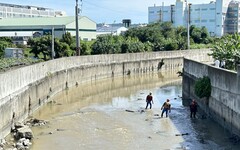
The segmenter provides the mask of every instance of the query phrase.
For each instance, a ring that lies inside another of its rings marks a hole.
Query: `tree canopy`
[[[240,64],[240,35],[236,33],[234,34],[229,34],[222,37],[216,40],[215,41],[213,48],[211,49],[212,51],[211,55],[210,53],[209,55],[213,57],[215,59],[221,61],[219,62],[225,61],[225,66],[227,69],[231,69],[236,70],[238,64]]]
[[[99,54],[122,53],[129,53],[149,51],[177,50],[187,49],[187,32],[186,28],[181,26],[179,27],[174,27],[171,22],[165,22],[163,23],[157,23],[148,25],[144,27],[137,27],[131,28],[122,35],[118,36],[106,35],[98,37],[92,46],[92,54]],[[210,37],[206,28],[205,27],[199,28],[191,25],[190,36],[191,34],[191,45],[197,48],[203,46],[212,42],[212,38]],[[198,47],[194,45],[199,45]]]
[[[10,38],[6,37],[0,37],[0,58],[3,58],[4,56],[4,52],[5,48],[10,47],[14,47],[13,43],[12,45],[12,40]]]
[[[135,27],[131,28],[123,34],[118,36],[112,35],[106,35],[98,36],[96,40],[90,41],[81,41],[81,46],[80,50],[81,55],[100,54],[107,54],[130,53],[152,51],[175,50],[180,50],[187,49],[187,32],[186,28],[182,26],[178,27],[174,27],[171,22],[164,22],[160,23],[150,24],[146,26],[142,27]],[[52,35],[45,35],[40,37],[30,38],[28,42],[30,55],[29,53],[28,56],[32,55],[37,58],[45,60],[51,59],[52,55]],[[68,32],[63,35],[61,39],[54,38],[54,44],[55,58],[65,57],[72,56],[76,54],[76,39]],[[198,48],[204,46],[212,41],[205,27],[199,28],[191,25],[190,31],[191,39],[191,43],[192,47]],[[11,43],[11,39],[6,38],[4,41],[0,39],[0,56],[3,56],[3,50]]]

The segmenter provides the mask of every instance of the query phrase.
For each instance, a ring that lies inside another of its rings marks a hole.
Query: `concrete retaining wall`
[[[238,72],[229,71],[225,69],[219,68],[209,65],[204,64],[199,62],[187,59],[184,59],[184,65],[183,88],[183,99],[197,99],[200,105],[206,113],[231,132],[236,134],[240,136],[240,65],[238,68]],[[198,99],[194,92],[194,87],[195,81],[200,78],[204,76],[210,77],[212,89],[211,91],[211,95],[209,99]]]
[[[99,79],[134,73],[141,73],[175,69],[181,70],[183,65],[183,57],[194,59],[200,61],[213,61],[206,55],[211,51],[207,50],[192,50],[188,51],[184,50],[182,51],[156,52],[148,53],[136,53],[112,55],[99,55],[75,57],[69,57],[57,59],[28,66],[0,74],[0,118],[0,139],[6,136],[9,132],[12,124],[17,121],[22,121],[27,118],[28,115],[38,108],[50,98],[58,92],[70,87],[86,82],[94,81]],[[162,67],[159,65],[162,60],[164,61],[164,65]]]

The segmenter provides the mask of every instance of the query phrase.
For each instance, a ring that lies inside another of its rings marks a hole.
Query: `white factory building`
[[[165,6],[164,3],[160,6],[155,5],[148,8],[148,23],[165,22],[169,21],[173,23],[174,26],[183,26],[187,27],[187,23],[189,19],[189,26],[194,25],[198,27],[202,27],[205,26],[208,30],[211,36],[215,36],[219,37],[227,33],[234,33],[240,31],[239,24],[240,1],[226,0],[220,0],[212,1],[207,4],[192,4],[185,0],[176,0],[175,4],[169,6]]]
[[[26,18],[43,17],[51,17],[62,16],[66,16],[66,13],[63,11],[54,11],[53,9],[41,7],[26,5],[20,5],[12,4],[0,3],[0,19],[3,18]]]

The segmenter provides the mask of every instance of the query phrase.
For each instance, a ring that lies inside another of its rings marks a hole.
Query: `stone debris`
[[[142,109],[140,110],[137,111],[141,113],[145,112],[146,111]]]
[[[16,133],[14,133],[14,138],[17,140],[19,140],[23,138],[30,139],[30,140],[33,139],[33,135],[32,131],[29,126],[24,126],[24,127],[17,129]]]
[[[65,129],[57,129],[57,131],[65,131]]]
[[[234,134],[229,138],[232,143],[235,144],[239,143],[240,141],[240,137],[235,134]]]
[[[180,134],[175,134],[175,136],[180,136],[189,135],[189,133],[184,133]]]
[[[6,143],[5,139],[0,139],[0,150],[3,150],[3,148]]]
[[[13,139],[7,142],[3,139],[0,139],[0,150],[4,150],[6,146],[7,147],[12,147],[7,149],[9,150],[25,150],[30,149],[31,144],[32,146],[31,140],[34,138],[33,133],[30,127],[35,126],[42,126],[47,124],[47,121],[41,120],[35,118],[31,118],[24,123],[19,122],[13,123],[11,131],[13,135]]]
[[[30,126],[42,126],[47,124],[47,121],[41,120],[34,118],[29,119],[31,120],[27,120],[25,124],[26,124]]]
[[[131,112],[133,113],[135,111],[130,110],[126,110],[124,111]]]

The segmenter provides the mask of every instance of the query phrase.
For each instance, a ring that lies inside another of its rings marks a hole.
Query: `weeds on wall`
[[[203,97],[209,98],[211,95],[211,85],[210,78],[206,76],[202,77],[204,78],[200,78],[195,82],[194,89],[195,95],[196,95],[200,98],[205,98]]]
[[[158,63],[158,70],[160,70],[164,64],[164,59],[160,59],[162,60]]]

